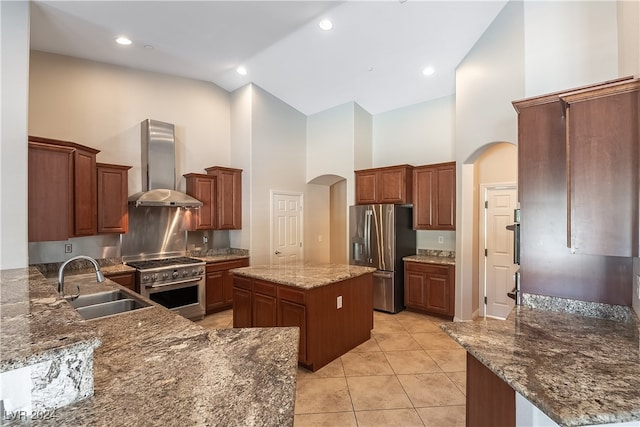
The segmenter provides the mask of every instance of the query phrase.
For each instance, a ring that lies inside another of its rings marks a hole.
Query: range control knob
[[[202,268],[200,268],[198,273],[201,275],[204,274],[204,269]]]
[[[173,279],[174,278],[178,278],[179,274],[177,270],[174,270],[172,274]]]
[[[145,282],[149,281],[149,276],[147,275],[143,275],[142,277],[142,281]]]
[[[158,277],[158,274],[157,273],[153,273],[151,279],[153,280],[151,281],[156,281]]]
[[[162,279],[165,280],[169,278],[169,274],[165,272],[162,275]]]
[[[198,273],[196,269],[195,268],[191,270],[193,271],[191,272],[192,276],[196,276]]]
[[[182,272],[183,277],[186,277],[189,273],[188,269],[184,269]]]

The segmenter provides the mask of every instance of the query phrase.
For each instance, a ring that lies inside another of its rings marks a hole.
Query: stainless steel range
[[[197,259],[186,257],[174,257],[168,258],[132,261],[126,263],[136,269],[136,284],[139,290],[140,294],[192,320],[198,320],[203,318],[205,313],[205,262]]]

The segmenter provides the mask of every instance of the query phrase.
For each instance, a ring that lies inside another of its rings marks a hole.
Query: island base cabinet
[[[233,320],[235,328],[244,327],[296,326],[300,328],[299,357],[299,364],[312,371],[316,371],[338,357],[368,340],[373,326],[373,275],[369,273],[361,276],[310,289],[304,289],[241,276],[234,273]]]
[[[252,327],[252,280],[247,278],[234,276],[233,283],[233,327],[237,328]]]
[[[285,327],[294,326],[300,328],[299,343],[299,361],[304,364],[308,363],[307,359],[306,320],[306,310],[305,306],[297,303],[284,300],[280,300],[278,304],[278,326]]]
[[[484,427],[488,426],[501,427],[514,427],[516,423],[516,403],[515,391],[501,379],[469,353],[467,353],[466,400],[466,427]]]

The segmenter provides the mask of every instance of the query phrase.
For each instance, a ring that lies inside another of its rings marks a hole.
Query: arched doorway
[[[310,187],[309,193],[311,197],[307,199],[307,215],[311,216],[315,225],[307,231],[307,247],[305,251],[306,259],[310,261],[325,263],[335,263],[344,264],[348,263],[348,216],[347,193],[347,179],[337,175],[321,175],[309,181]]]
[[[484,257],[485,242],[481,233],[487,230],[482,228],[485,218],[483,210],[485,197],[483,190],[492,186],[499,187],[505,184],[517,185],[517,148],[513,143],[499,141],[485,144],[473,152],[464,162],[459,173],[461,177],[458,188],[460,192],[460,202],[456,248],[456,320],[472,320],[480,315],[484,315],[484,308],[485,284],[483,280],[485,272]]]

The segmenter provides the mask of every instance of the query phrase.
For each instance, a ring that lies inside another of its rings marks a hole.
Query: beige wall
[[[29,42],[29,2],[0,2],[0,36],[2,40],[2,47],[0,51],[2,67],[1,78],[1,127],[0,162],[1,167],[0,186],[0,269],[20,268],[28,265],[27,232],[27,168],[28,164],[27,153],[27,107],[29,60],[28,54]]]
[[[480,238],[482,215],[481,208],[484,196],[481,191],[482,185],[517,183],[518,178],[517,173],[517,146],[509,143],[498,143],[488,147],[478,158],[474,165],[475,180],[476,185],[473,194],[474,205],[473,222],[478,225],[473,236],[473,252],[476,256],[472,259],[472,284],[471,295],[472,313],[480,311],[480,297],[481,293],[480,286],[481,264],[482,252],[484,248]]]
[[[618,0],[617,5],[618,31],[619,47],[619,74],[622,76],[631,75],[640,76],[640,2],[631,0]]]
[[[231,164],[243,170],[242,177],[242,229],[229,232],[230,243],[231,247],[249,249],[251,245],[251,228],[246,224],[251,224],[252,218],[251,214],[252,210],[251,190],[253,181],[252,174],[251,139],[251,117],[252,85],[247,85],[233,92],[230,97],[230,122]]]
[[[525,78],[524,27],[523,2],[509,2],[458,67],[456,74],[456,157],[458,170],[457,176],[456,285],[456,319],[469,321],[477,307],[477,229],[478,225],[477,210],[477,182],[473,164],[488,144],[500,141],[517,142],[517,120],[510,101],[524,97]]]
[[[558,91],[618,77],[618,46],[617,5],[615,1],[524,1],[525,30],[525,97]]]
[[[307,194],[305,159],[306,159],[306,133],[307,123],[306,116],[255,85],[251,85],[252,89],[251,117],[250,121],[251,131],[251,184],[250,191],[251,219],[249,228],[251,232],[251,242],[250,247],[252,264],[269,264],[272,251],[270,239],[271,223],[271,191],[280,191],[301,193],[304,197],[303,203],[314,196]],[[304,226],[313,229],[315,216],[309,216],[305,208],[304,213]],[[325,214],[328,219],[328,200]],[[307,241],[302,246],[306,248]]]
[[[234,166],[230,161],[230,124],[229,93],[211,83],[141,71],[58,55],[32,51],[29,81],[29,133],[33,135],[72,141],[101,150],[97,157],[99,162],[133,165],[129,173],[129,194],[141,191],[140,123],[147,118],[174,123],[176,135],[176,176],[179,190],[185,191],[185,181],[182,175],[191,172],[204,173],[204,168],[215,165]]]
[[[329,262],[334,263],[348,263],[349,261],[347,250],[348,246],[348,215],[344,212],[348,212],[347,197],[347,180],[342,180],[330,186],[330,258]]]
[[[380,167],[401,164],[423,165],[450,161],[454,160],[455,108],[455,97],[453,95],[375,115],[373,125],[373,166]]]

